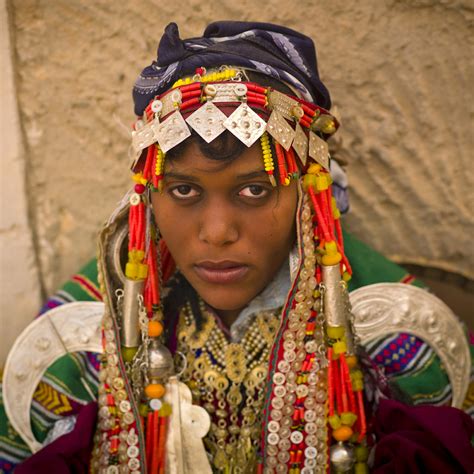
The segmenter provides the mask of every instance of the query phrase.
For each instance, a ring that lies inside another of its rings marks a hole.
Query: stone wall
[[[472,96],[468,95],[473,82],[472,47],[473,4],[466,0],[398,0],[268,1],[263,9],[256,1],[153,1],[113,2],[109,0],[9,0],[8,5],[14,68],[24,143],[25,178],[29,228],[36,253],[26,265],[37,274],[45,297],[94,254],[96,233],[128,185],[127,158],[128,138],[126,128],[134,120],[130,89],[139,71],[155,57],[157,42],[167,22],[178,21],[183,38],[200,34],[208,22],[218,19],[255,20],[282,23],[309,35],[316,40],[321,75],[329,88],[342,116],[343,157],[347,162],[351,185],[352,213],[345,218],[347,227],[363,240],[397,261],[425,264],[473,277],[472,227],[473,179],[470,162],[472,147]],[[23,235],[25,229],[18,229],[17,236]]]

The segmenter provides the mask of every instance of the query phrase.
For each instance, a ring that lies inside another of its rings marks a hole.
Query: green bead
[[[123,346],[121,350],[123,360],[126,362],[131,362],[133,359],[138,349],[138,347],[127,347]]]
[[[148,408],[147,404],[143,404],[143,403],[139,405],[139,412],[140,416],[145,417],[148,415],[149,408]]]
[[[354,474],[368,474],[369,472],[367,464],[362,462],[357,462],[354,467]]]
[[[355,447],[355,453],[356,459],[358,462],[362,462],[367,461],[368,457],[368,448],[364,445],[360,445]]]

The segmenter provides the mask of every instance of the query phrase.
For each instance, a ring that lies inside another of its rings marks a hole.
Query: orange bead
[[[349,369],[355,368],[357,364],[357,357],[353,355],[349,355],[351,356],[347,356],[346,359],[347,365]]]
[[[336,441],[346,441],[352,436],[353,432],[353,431],[350,427],[346,426],[343,425],[337,429],[332,432],[332,435]]]
[[[151,399],[161,398],[165,393],[165,391],[166,391],[164,386],[160,384],[149,384],[149,385],[145,387],[145,393],[148,398]]]
[[[163,325],[158,321],[149,321],[148,328],[148,332],[150,337],[159,337],[163,332]]]

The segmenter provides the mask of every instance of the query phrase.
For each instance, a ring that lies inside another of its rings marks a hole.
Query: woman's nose
[[[216,246],[221,246],[230,244],[238,240],[239,236],[238,226],[236,220],[236,212],[230,206],[226,206],[220,199],[218,202],[208,204],[203,210],[200,217],[199,239],[208,244]]]

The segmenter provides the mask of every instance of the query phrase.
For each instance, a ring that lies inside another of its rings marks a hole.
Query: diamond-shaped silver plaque
[[[315,133],[310,131],[309,134],[309,156],[312,158],[325,169],[329,169],[329,150],[327,142],[320,138]]]
[[[165,153],[183,141],[191,135],[191,132],[187,124],[179,111],[176,111],[161,123],[157,123],[153,122],[152,128],[153,128],[155,136],[160,146],[161,150]]]
[[[248,147],[250,147],[265,131],[266,122],[255,113],[246,103],[242,103],[224,122],[224,126]]]
[[[223,132],[226,130],[223,124],[227,117],[220,109],[211,102],[207,102],[207,103],[191,114],[186,120],[186,122],[208,143],[209,143],[219,136]]]
[[[287,122],[283,116],[277,110],[273,110],[267,123],[266,129],[271,136],[286,150],[288,151],[294,139],[295,133],[291,126]]]
[[[293,143],[293,147],[300,159],[303,165],[306,165],[308,149],[308,139],[304,131],[300,125],[296,123],[295,132],[295,137]]]
[[[154,123],[159,123],[159,119],[154,119],[153,121],[148,123],[144,125],[140,128],[132,132],[132,146],[136,153],[138,153],[152,144],[156,141],[154,131],[152,127]]]

